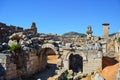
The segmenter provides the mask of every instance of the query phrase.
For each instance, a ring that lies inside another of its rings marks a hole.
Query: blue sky
[[[74,31],[77,32],[82,33],[86,33],[87,27],[89,25],[91,25],[93,30],[93,35],[100,36],[104,35],[103,34],[103,30],[102,23],[106,22],[110,23],[110,28],[109,33],[117,32],[120,31],[120,0],[0,0],[0,22],[3,22],[7,24],[8,25],[12,24],[12,25],[24,27],[26,30],[26,28],[30,28],[32,22],[36,22],[36,23],[38,30],[39,33],[49,33],[58,34],[60,35],[66,32]]]

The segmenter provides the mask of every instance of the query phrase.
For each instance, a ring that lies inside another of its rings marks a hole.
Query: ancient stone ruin
[[[0,63],[1,63],[0,67],[3,72],[0,73],[0,79],[4,78],[8,80],[17,78],[22,77],[29,77],[38,72],[42,72],[46,69],[48,64],[47,61],[47,56],[53,54],[57,56],[57,64],[58,70],[55,71],[56,74],[53,76],[54,80],[62,80],[66,79],[75,80],[81,79],[86,76],[89,75],[94,74],[94,73],[101,78],[101,79],[102,80],[104,79],[101,77],[96,73],[95,72],[99,69],[100,70],[102,70],[102,57],[108,55],[109,52],[109,56],[113,54],[113,52],[118,52],[120,51],[120,47],[118,43],[116,42],[116,38],[118,38],[119,34],[119,33],[114,36],[110,37],[108,35],[108,30],[105,32],[108,28],[108,24],[103,24],[104,26],[104,37],[93,37],[92,35],[93,31],[91,26],[88,26],[87,31],[87,37],[79,37],[79,36],[71,38],[69,37],[65,37],[56,35],[46,34],[41,34],[37,32],[37,28],[35,22],[33,22],[30,29],[24,29],[20,27],[13,26],[11,25],[9,26],[3,23],[0,23]],[[92,80],[94,80],[99,77],[94,77],[96,78]],[[111,47],[114,46],[115,48]]]

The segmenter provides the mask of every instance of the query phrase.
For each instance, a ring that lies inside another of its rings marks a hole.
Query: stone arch
[[[57,55],[58,53],[57,48],[52,44],[46,43],[48,44],[43,44],[41,48],[44,49],[45,48],[49,48],[53,50]]]
[[[81,55],[77,53],[71,52],[67,52],[64,58],[62,59],[64,60],[63,63],[64,66],[62,67],[65,67],[67,69],[72,69],[74,73],[75,72],[79,72],[79,71],[83,72],[83,55]],[[73,67],[71,66],[76,65]]]
[[[51,50],[55,53],[53,49],[48,47],[48,49],[46,46],[44,49],[43,47],[40,51],[40,52],[38,56],[38,60],[40,64],[39,67],[40,67],[40,71],[44,70],[44,68],[45,70],[48,64],[47,60],[48,62],[48,54],[49,50]]]
[[[44,59],[43,58],[45,55],[47,57],[50,49],[51,50],[55,53],[55,51],[51,48],[42,48],[39,54],[40,59]]]
[[[79,55],[79,53],[69,52],[67,53],[66,54],[64,58],[64,60],[69,60],[70,55],[73,54],[77,54],[83,58],[85,61],[87,58],[86,56],[82,51]],[[85,60],[84,58],[85,56]]]
[[[46,66],[47,64],[47,57],[49,52],[48,51],[52,50],[57,56],[58,52],[55,46],[52,44],[46,43],[48,44],[43,44],[41,47],[41,49],[38,56],[39,58],[39,62],[44,63]]]

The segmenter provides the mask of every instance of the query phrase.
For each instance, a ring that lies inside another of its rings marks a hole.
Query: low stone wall
[[[32,56],[34,57],[30,57],[29,60],[28,62],[27,60],[27,72],[29,75],[33,74],[39,70],[39,65],[38,56]]]
[[[14,59],[13,60],[14,56],[13,58],[10,54],[5,54],[1,53],[0,56],[0,62],[6,71],[6,78],[8,79],[12,79],[20,76],[27,77],[31,76],[31,75],[44,70],[46,68],[47,64],[47,56],[45,55],[46,56],[40,55],[36,55],[36,52],[35,51],[32,51],[28,52],[28,54],[26,58],[25,55],[22,55],[16,56],[17,58],[17,61],[16,58]]]
[[[27,59],[25,66],[26,64],[26,71],[24,71],[24,74],[21,74],[26,77],[31,76],[31,75],[36,73],[39,72],[43,71],[46,67],[47,65],[47,56],[43,56],[41,57],[40,55],[36,55],[36,51],[32,51],[28,53],[28,61]],[[44,57],[46,58],[43,58]],[[45,59],[45,60],[44,61],[44,59]]]
[[[92,74],[90,73],[94,72],[99,69],[102,69],[102,59],[101,58],[98,58],[94,59],[89,59],[88,61],[84,61],[83,64],[84,68],[83,66],[83,73],[86,74]]]

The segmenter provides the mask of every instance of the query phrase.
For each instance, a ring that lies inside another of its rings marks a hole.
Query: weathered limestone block
[[[10,65],[10,55],[8,54],[2,54],[1,52],[0,57],[0,63],[3,64],[4,69],[5,67],[6,69],[9,63]]]
[[[89,61],[87,61],[87,62],[83,64],[83,73],[87,73],[90,74],[95,71],[99,69],[102,69],[102,59],[98,59],[100,58],[96,59],[89,59]]]
[[[11,79],[17,77],[16,64],[15,64],[10,61],[10,55],[8,54],[0,54],[0,63],[2,64],[6,71],[6,77],[7,79]]]
[[[120,80],[120,68],[118,68],[118,71],[116,76],[116,80]]]
[[[60,68],[62,67],[62,60],[60,59],[58,59],[57,63],[57,67]]]
[[[10,36],[9,38],[13,40],[17,40],[24,39],[26,36],[22,33],[24,32],[18,32],[20,33],[15,33]]]
[[[8,79],[12,79],[17,77],[17,75],[16,64],[11,63],[7,66],[6,73],[6,78]]]
[[[63,61],[63,65],[65,69],[69,69],[69,61]]]
[[[29,54],[31,55],[29,56],[36,56],[37,50],[35,49],[31,49]]]
[[[70,80],[74,79],[73,78],[73,71],[72,70],[68,70],[68,73],[67,78]]]
[[[107,48],[108,46],[108,51],[115,51],[115,43],[116,42],[112,41],[108,43]]]
[[[40,64],[38,56],[30,56],[28,61],[27,62],[27,73],[30,75],[36,73],[34,72],[38,72],[41,67],[40,68]]]

